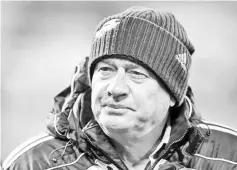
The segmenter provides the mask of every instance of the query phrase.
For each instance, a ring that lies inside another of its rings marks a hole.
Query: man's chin
[[[104,127],[109,131],[118,133],[122,133],[129,132],[131,128],[127,126],[126,127],[124,126],[112,126],[108,125]]]
[[[125,121],[121,122],[117,120],[115,121],[117,122],[111,122],[111,120],[109,121],[103,121],[99,122],[100,125],[104,131],[116,133],[123,133],[128,132],[132,129],[132,125],[129,124],[124,122]]]
[[[124,126],[116,124],[108,124],[110,123],[106,124],[100,125],[105,134],[111,138],[117,140],[123,139],[123,137],[127,136],[127,137],[139,139],[143,134],[143,132],[142,131],[138,131],[135,127],[135,125],[130,124],[128,125],[124,125]]]

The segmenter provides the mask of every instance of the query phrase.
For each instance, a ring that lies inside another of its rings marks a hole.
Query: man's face
[[[171,102],[170,96],[158,81],[156,80],[154,75],[143,67],[127,60],[117,59],[105,59],[101,61],[96,65],[92,80],[92,97],[91,95],[92,109],[93,113],[96,119],[106,134],[109,135],[113,133],[131,133],[131,135],[139,136],[143,136],[150,132],[151,130],[160,125],[162,121],[166,118],[167,112]]]

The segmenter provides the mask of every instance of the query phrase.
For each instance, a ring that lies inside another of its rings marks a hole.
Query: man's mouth
[[[100,105],[103,107],[108,107],[114,109],[125,109],[134,110],[132,108],[119,104],[110,104],[108,103],[106,104],[107,103]]]

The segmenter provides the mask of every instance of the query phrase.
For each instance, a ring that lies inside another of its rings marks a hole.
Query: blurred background
[[[127,8],[133,6],[142,6],[153,7],[163,11],[168,11],[172,12],[185,28],[190,38],[196,49],[193,60],[190,77],[190,83],[193,89],[195,95],[197,106],[202,115],[205,119],[229,126],[237,129],[237,73],[237,58],[236,54],[237,42],[237,2],[153,2],[155,1],[147,2],[121,2],[51,2],[10,2],[2,1],[2,61],[1,69],[2,75],[1,104],[2,113],[1,118],[1,133],[2,137],[1,141],[2,155],[1,161],[3,161],[12,150],[27,139],[45,130],[45,121],[48,113],[51,109],[53,97],[65,87],[69,82],[74,70],[74,66],[84,57],[90,55],[90,46],[94,31],[99,21],[109,15],[123,11]]]

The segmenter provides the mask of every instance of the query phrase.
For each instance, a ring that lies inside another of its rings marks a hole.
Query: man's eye
[[[144,79],[148,77],[148,76],[143,73],[136,71],[130,71],[130,75],[131,74],[133,78],[140,79]]]
[[[110,67],[103,66],[104,67],[100,67],[98,70],[99,75],[100,74],[102,79],[106,79],[110,77],[114,74],[114,69]]]
[[[106,72],[110,72],[111,71],[112,73],[113,69],[109,67],[102,67],[97,70],[99,71]]]

